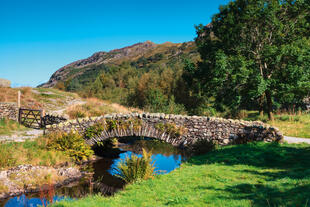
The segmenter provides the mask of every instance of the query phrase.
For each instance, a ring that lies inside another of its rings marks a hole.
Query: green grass
[[[257,206],[261,207],[270,206],[310,206],[310,145],[303,144],[298,145],[280,144],[252,143],[246,145],[228,146],[206,154],[201,156],[194,157],[184,164],[178,169],[169,174],[157,176],[155,179],[129,185],[122,191],[118,193],[113,197],[103,197],[99,195],[90,196],[81,200],[60,202],[52,206],[55,207],[67,207],[72,206],[76,207],[139,206],[199,206],[230,207]]]
[[[26,130],[26,127],[23,126],[18,123],[18,122],[6,119],[0,119],[0,135],[10,135],[14,133],[16,131],[21,131]]]
[[[285,113],[279,114],[275,114],[274,117],[274,121],[268,121],[268,118],[266,114],[264,117],[259,117],[259,115],[257,111],[248,111],[246,115],[245,120],[251,120],[249,121],[259,120],[269,124],[278,128],[279,128],[282,133],[287,136],[306,138],[310,138],[310,114],[308,113],[301,113],[292,115]]]

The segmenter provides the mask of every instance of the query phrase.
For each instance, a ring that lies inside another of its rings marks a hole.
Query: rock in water
[[[0,87],[11,87],[11,81],[4,79],[0,78]]]

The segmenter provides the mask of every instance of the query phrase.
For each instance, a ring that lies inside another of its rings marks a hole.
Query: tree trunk
[[[263,117],[264,113],[264,94],[262,94],[259,99],[259,116],[262,117]]]
[[[273,121],[274,120],[273,113],[272,105],[273,105],[272,101],[271,92],[270,90],[266,90],[265,92],[267,103],[268,116],[269,120]]]

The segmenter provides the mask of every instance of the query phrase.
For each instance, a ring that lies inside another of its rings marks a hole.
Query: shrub
[[[155,171],[154,162],[153,162],[151,157],[152,153],[147,151],[143,149],[143,155],[142,157],[138,157],[135,155],[130,156],[132,157],[128,157],[120,162],[115,170],[116,170],[116,176],[122,179],[127,183],[132,183],[140,180],[144,180],[149,179],[154,177],[156,173]]]
[[[93,152],[90,146],[85,143],[85,141],[82,136],[78,133],[73,132],[67,133],[59,132],[55,132],[48,135],[48,140],[47,147],[50,149],[59,150],[57,151],[62,151],[66,154],[78,161],[86,160],[93,156]]]

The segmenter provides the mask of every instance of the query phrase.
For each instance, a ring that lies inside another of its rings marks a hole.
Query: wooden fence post
[[[22,112],[21,108],[18,108],[18,121],[20,125],[21,123],[21,118]]]
[[[21,104],[21,98],[20,100],[21,95],[21,91],[19,89],[18,94],[18,108],[20,108]]]

